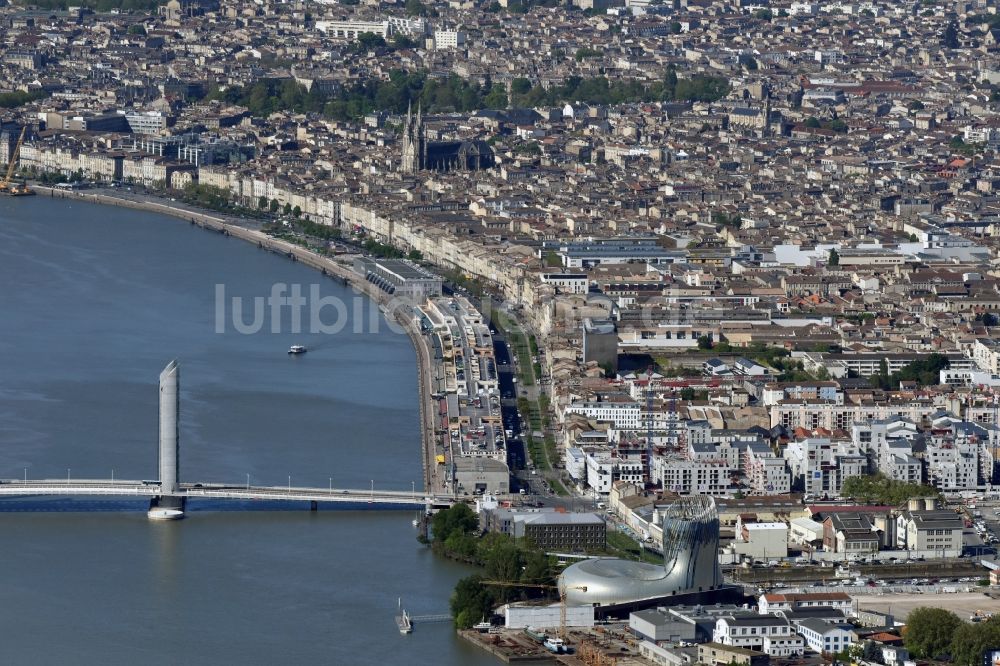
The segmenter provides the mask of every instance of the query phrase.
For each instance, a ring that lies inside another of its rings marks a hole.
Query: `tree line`
[[[939,371],[950,366],[946,356],[938,353],[932,353],[926,357],[916,360],[894,373],[889,373],[887,361],[883,358],[880,362],[879,372],[868,379],[873,387],[889,390],[897,389],[901,381],[915,381],[922,386],[933,386],[938,384],[940,379]]]
[[[30,102],[47,97],[49,95],[44,91],[38,90],[29,92],[19,91],[15,91],[7,93],[0,93],[0,108],[15,108]]]
[[[938,497],[940,493],[936,488],[925,485],[898,481],[890,479],[880,472],[876,474],[851,477],[844,480],[841,491],[842,496],[864,503],[871,503],[890,506],[899,506],[914,498]]]
[[[430,77],[424,72],[391,71],[388,80],[370,79],[347,86],[332,94],[321,93],[315,85],[310,91],[292,79],[265,79],[248,86],[210,89],[205,98],[246,106],[253,115],[265,117],[275,112],[318,113],[335,120],[356,120],[376,110],[402,114],[410,105],[419,106],[426,112],[468,112],[483,109],[501,109],[509,106],[549,106],[576,101],[599,105],[680,100],[693,101],[715,101],[729,93],[729,83],[725,78],[699,75],[679,80],[672,68],[662,80],[646,86],[638,81],[610,81],[605,77],[570,77],[562,85],[546,88],[540,85],[534,86],[526,79],[514,79],[509,99],[505,86],[487,81],[482,84],[471,82],[453,74],[445,78]]]
[[[484,567],[485,572],[463,578],[457,583],[450,600],[450,608],[457,628],[467,628],[489,617],[496,606],[513,601],[544,596],[544,588],[518,587],[519,583],[534,585],[555,585],[551,559],[543,552],[524,540],[516,541],[505,534],[491,533],[481,536],[478,516],[464,503],[436,513],[431,522],[432,534],[431,546],[435,553]],[[509,584],[503,585],[484,584],[484,580]]]
[[[903,636],[905,646],[912,656],[921,659],[937,659],[948,656],[953,666],[979,666],[986,651],[1000,648],[1000,617],[992,617],[977,623],[967,623],[952,612],[939,608],[921,607],[913,610],[908,617]]]
[[[160,0],[32,0],[18,3],[25,7],[32,7],[45,10],[64,11],[70,6],[80,6],[99,12],[107,12],[115,9],[127,12],[132,11],[149,12],[153,11],[161,4]]]
[[[541,85],[532,86],[528,79],[518,78],[513,80],[511,86],[511,104],[516,107],[553,106],[560,103],[577,101],[592,104],[609,105],[626,103],[688,101],[714,102],[724,97],[731,91],[727,78],[697,74],[689,78],[678,78],[675,68],[670,67],[662,80],[646,85],[637,80],[622,80],[610,81],[604,76],[585,78],[577,76],[570,77],[561,85],[547,88]]]

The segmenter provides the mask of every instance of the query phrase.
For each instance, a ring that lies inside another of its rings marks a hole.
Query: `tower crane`
[[[8,168],[4,179],[0,183],[0,194],[20,195],[33,194],[33,192],[25,185],[19,189],[16,184],[12,185],[11,182],[17,163],[27,128],[25,125],[20,134],[16,146],[8,161]]]
[[[534,583],[526,583],[502,581],[490,580],[483,580],[480,584],[501,587],[528,588],[536,589],[558,590],[560,601],[560,637],[563,641],[567,641],[567,614],[566,597],[567,589],[575,589],[586,592],[587,586],[569,586],[568,588],[557,585]]]

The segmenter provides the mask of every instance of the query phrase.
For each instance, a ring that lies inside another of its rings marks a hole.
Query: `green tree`
[[[377,48],[386,46],[385,40],[382,36],[375,33],[367,32],[362,32],[357,38],[355,45],[356,50],[359,52],[369,52],[374,50]]]
[[[521,550],[512,542],[508,540],[492,549],[485,559],[486,574],[490,579],[508,582],[517,582],[521,574],[522,566]]]
[[[292,211],[292,207],[290,203],[286,202],[283,206],[282,211],[284,215],[290,215]]]
[[[711,337],[707,335],[702,335],[697,340],[697,345],[699,349],[704,350],[711,350],[713,346],[713,342]]]
[[[268,200],[264,195],[258,198],[257,207],[262,210],[268,207]]]
[[[0,108],[15,108],[36,100],[45,98],[49,94],[42,90],[29,92],[17,91],[6,93],[0,93]]]
[[[766,8],[756,10],[753,14],[754,18],[765,21],[771,21],[773,17],[773,14],[771,10]]]
[[[985,651],[1000,646],[1000,619],[993,617],[984,622],[974,624],[962,623],[955,632],[951,643],[950,652],[954,666],[979,666],[982,662],[982,657]]]
[[[483,99],[483,103],[486,108],[497,109],[502,109],[508,107],[508,99],[506,89],[500,84],[494,84],[487,95]]]
[[[667,70],[664,76],[664,93],[665,99],[673,99],[675,95],[678,79],[676,69],[672,64],[667,69]]]
[[[276,199],[272,199],[269,205],[269,209],[271,213],[277,213],[279,209],[280,205]]]
[[[680,392],[680,397],[682,400],[689,401],[694,400],[696,396],[696,393],[694,389],[690,387],[684,387]]]
[[[523,95],[529,92],[532,87],[530,80],[522,77],[519,77],[512,80],[511,85],[511,92],[515,95]]]
[[[908,616],[904,638],[904,643],[907,649],[916,657],[933,659],[942,654],[948,652],[952,645],[952,638],[964,622],[952,612],[940,608],[926,607],[921,607],[913,610]]]
[[[404,7],[407,16],[415,17],[416,16],[427,16],[428,10],[420,0],[406,0]]]
[[[404,34],[400,33],[392,36],[392,46],[396,49],[409,49],[418,47],[418,43]]]
[[[839,254],[835,248],[831,248],[829,252],[827,265],[831,267],[839,266],[840,259]]]
[[[523,556],[524,564],[521,579],[522,582],[545,583],[552,581],[552,559],[546,555],[543,551],[536,549],[532,549],[525,552]]]
[[[881,472],[873,475],[850,477],[844,480],[841,492],[843,496],[864,503],[872,503],[895,506],[901,505],[914,498],[938,497],[939,493],[936,488],[919,484],[914,484],[897,481],[887,478]]]
[[[140,23],[136,23],[129,26],[127,31],[129,35],[135,35],[146,36],[147,32],[144,26]]]
[[[470,534],[479,530],[478,517],[468,505],[459,503],[434,515],[431,525],[434,541],[446,541],[453,533],[464,534]]]
[[[456,628],[462,629],[469,628],[491,614],[496,602],[495,592],[491,587],[482,584],[484,577],[480,575],[474,575],[462,579],[458,582],[450,598],[450,607]]]
[[[804,124],[806,127],[813,128],[820,128],[822,123],[816,118],[811,116],[807,118]]]
[[[958,37],[957,26],[954,20],[951,20],[948,24],[945,30],[942,42],[945,47],[951,49],[956,49],[960,47],[960,45]]]
[[[302,212],[300,206],[297,205],[292,208],[291,213],[295,218],[299,218],[301,216]]]

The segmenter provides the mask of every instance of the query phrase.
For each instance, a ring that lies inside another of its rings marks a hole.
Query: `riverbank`
[[[393,298],[356,273],[350,263],[326,257],[293,243],[274,238],[260,231],[240,226],[215,215],[152,201],[131,199],[84,191],[67,191],[41,186],[33,186],[38,195],[134,209],[166,215],[187,221],[200,227],[255,244],[258,248],[276,253],[315,269],[366,296],[379,306],[387,317],[391,315],[408,335],[416,353],[423,472],[425,491],[439,493],[445,490],[435,459],[434,416],[431,394],[432,357],[428,342],[422,333],[416,319],[401,308],[386,307]]]

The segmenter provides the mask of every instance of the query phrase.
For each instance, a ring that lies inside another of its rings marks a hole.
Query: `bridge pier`
[[[310,502],[310,512],[314,512],[318,511],[318,501],[314,500],[313,500],[311,501]]]
[[[150,499],[150,507],[147,513],[148,518],[152,520],[178,520],[184,517],[184,511],[186,502],[186,498],[177,496],[161,496]]]

